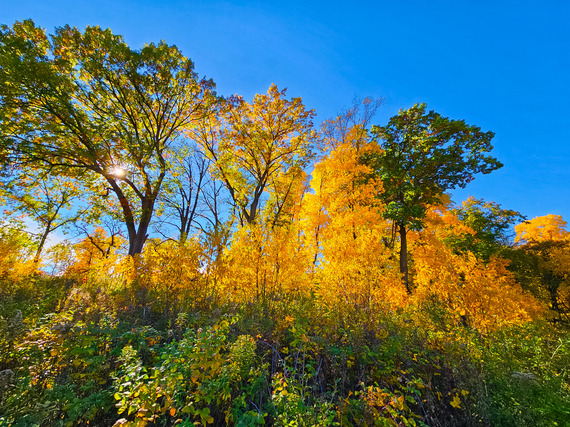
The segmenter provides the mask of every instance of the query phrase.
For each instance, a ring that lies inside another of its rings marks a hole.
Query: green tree
[[[473,179],[475,174],[480,173],[486,174],[503,166],[497,159],[486,154],[492,149],[491,140],[495,134],[491,132],[482,132],[479,127],[466,124],[464,120],[454,120],[444,117],[433,111],[426,111],[426,104],[417,104],[407,110],[400,110],[398,114],[392,117],[386,126],[372,126],[371,133],[382,149],[380,153],[367,156],[363,160],[373,168],[383,184],[383,190],[378,196],[385,205],[384,217],[391,220],[400,237],[400,268],[407,291],[411,292],[408,275],[407,244],[407,231],[421,229],[428,205],[438,202],[444,192],[458,187],[462,188]]]
[[[510,245],[514,236],[512,229],[514,225],[525,219],[519,212],[512,210],[504,209],[498,204],[494,202],[485,202],[484,200],[470,197],[459,206],[451,211],[464,223],[471,228],[475,233],[458,236],[453,235],[445,242],[455,250],[462,253],[469,252],[473,253],[477,258],[488,262],[491,256],[498,253],[504,248]]]
[[[56,34],[49,36],[31,21],[16,22],[12,28],[3,25],[0,31],[0,144],[11,148],[10,152],[19,163],[41,165],[48,170],[56,168],[64,174],[89,178],[98,192],[105,188],[117,197],[128,234],[130,255],[141,253],[163,181],[168,172],[167,157],[173,142],[183,138],[183,131],[209,114],[212,105],[217,102],[212,81],[198,79],[191,60],[183,56],[177,48],[163,43],[146,45],[140,50],[131,49],[121,37],[98,27],[87,27],[84,32],[67,26],[56,30]]]

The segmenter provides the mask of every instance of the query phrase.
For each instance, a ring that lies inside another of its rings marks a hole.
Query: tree
[[[517,211],[501,208],[500,204],[470,197],[459,206],[451,211],[456,215],[461,222],[472,229],[473,234],[466,233],[459,235],[452,234],[446,241],[455,251],[463,253],[471,252],[479,259],[488,262],[491,256],[498,253],[501,249],[509,246],[512,242],[512,226],[525,218]]]
[[[254,223],[262,206],[264,193],[271,188],[279,187],[281,189],[298,180],[299,176],[312,157],[312,146],[316,139],[312,121],[315,114],[313,110],[306,110],[300,98],[286,99],[286,90],[279,91],[275,85],[271,85],[266,95],[257,94],[251,104],[236,96],[229,99],[217,118],[192,131],[193,138],[200,143],[206,153],[213,162],[214,175],[224,183],[241,223]],[[282,193],[287,196],[291,193],[286,190]],[[285,201],[281,199],[280,204],[285,205]],[[277,185],[276,180],[282,181]]]
[[[566,223],[561,216],[549,214],[545,216],[536,217],[515,226],[516,235],[515,240],[516,244],[507,255],[511,262],[509,267],[513,272],[522,286],[528,289],[541,299],[548,303],[551,309],[557,317],[555,321],[570,322],[570,235],[566,229]]]
[[[462,188],[473,179],[475,174],[480,173],[486,174],[503,166],[498,160],[486,154],[492,149],[491,140],[494,135],[492,132],[482,132],[479,127],[466,124],[463,120],[452,120],[432,111],[427,112],[425,104],[417,104],[407,110],[400,110],[398,115],[392,117],[387,126],[373,126],[371,132],[382,149],[381,153],[363,156],[363,160],[371,166],[383,184],[383,191],[377,195],[385,205],[384,218],[391,220],[400,237],[400,270],[408,292],[411,292],[408,276],[407,247],[407,231],[421,229],[428,206],[437,202],[444,192],[458,187]]]
[[[493,256],[487,261],[480,260],[471,252],[462,253],[454,250],[447,243],[452,235],[457,233],[462,234],[469,228],[455,216],[453,210],[448,210],[446,204],[428,208],[421,233],[410,233],[410,251],[414,258],[415,281],[414,295],[410,300],[420,304],[420,307],[433,307],[427,311],[435,314],[434,307],[438,307],[438,312],[434,319],[444,315],[439,309],[444,308],[450,320],[458,325],[468,326],[484,333],[509,325],[526,323],[542,313],[541,304],[524,291],[507,268],[509,261],[501,257]]]
[[[49,176],[45,171],[38,171],[29,169],[19,170],[13,167],[10,178],[0,179],[3,187],[0,193],[4,195],[5,203],[15,211],[6,213],[20,212],[32,220],[39,227],[38,242],[34,258],[34,264],[38,267],[44,247],[50,235],[57,230],[68,228],[85,214],[85,208],[72,208],[72,203],[80,196],[80,189],[77,180],[69,180],[61,181]]]
[[[183,131],[208,115],[216,99],[213,92],[214,84],[209,80],[198,80],[192,61],[184,57],[177,48],[163,43],[146,45],[140,50],[131,49],[122,38],[98,27],[87,27],[84,32],[67,26],[56,30],[56,35],[49,36],[31,21],[16,22],[12,28],[3,26],[0,32],[0,135],[1,145],[9,146],[14,161],[41,166],[50,171],[58,170],[61,174],[74,175],[84,174],[84,179],[90,179],[99,193],[105,188],[117,197],[128,234],[130,255],[140,253],[147,238],[147,232],[168,166],[166,159],[171,144],[181,138]]]
[[[208,206],[204,201],[204,188],[209,180],[208,169],[211,163],[197,147],[184,146],[168,160],[172,173],[166,182],[164,190],[160,200],[165,218],[160,222],[159,227],[166,225],[173,227],[178,231],[178,242],[183,245],[193,229],[200,228],[198,222],[206,213],[203,208]]]
[[[358,160],[363,151],[378,149],[374,144],[366,144],[359,151],[353,141],[348,140],[335,147],[314,166],[311,183],[312,192],[306,194],[302,204],[301,222],[304,235],[304,246],[309,252],[314,274],[314,291],[317,299],[330,308],[343,311],[355,309],[363,314],[376,312],[380,307],[401,307],[407,292],[401,282],[390,251],[383,242],[387,223],[375,198],[381,183],[374,178],[363,182],[362,177],[371,173],[370,168]]]
[[[517,234],[515,239],[515,243],[523,244],[544,242],[545,241],[558,241],[566,239],[569,234],[566,228],[567,224],[560,215],[549,214],[545,216],[536,217],[531,220],[523,222],[514,227]]]

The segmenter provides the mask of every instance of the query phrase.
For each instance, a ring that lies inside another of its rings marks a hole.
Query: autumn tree
[[[544,241],[558,241],[566,239],[569,235],[568,231],[566,230],[567,224],[560,215],[547,214],[549,215],[536,217],[531,220],[525,221],[515,226],[515,230],[516,234],[515,243],[523,244],[543,242]]]
[[[309,252],[315,284],[314,291],[322,307],[331,314],[341,312],[344,317],[351,313],[356,316],[368,316],[382,309],[391,309],[402,306],[406,298],[406,291],[400,280],[391,252],[382,242],[387,230],[387,222],[382,216],[382,208],[375,197],[382,184],[378,179],[362,180],[372,171],[358,160],[363,152],[378,150],[374,143],[367,144],[359,149],[348,139],[334,148],[315,165],[312,175],[311,184],[312,191],[303,198],[301,220],[305,239],[304,246]],[[360,181],[360,185],[353,184]]]
[[[275,85],[271,85],[267,94],[257,94],[250,104],[237,96],[231,97],[222,108],[217,118],[203,123],[191,132],[192,137],[199,142],[213,163],[214,176],[223,182],[230,196],[234,209],[242,224],[255,222],[265,200],[264,194],[273,188],[279,188],[285,198],[289,197],[296,181],[312,157],[312,146],[316,139],[312,121],[315,114],[313,110],[306,110],[300,98],[286,99],[286,90],[279,91]],[[284,199],[279,204],[284,205]]]
[[[108,259],[114,254],[124,241],[121,235],[115,234],[109,235],[105,229],[101,227],[97,227],[85,235],[87,236],[72,246],[75,256],[74,263],[64,272],[69,275],[78,274],[85,274],[99,263]],[[97,273],[104,273],[103,268]],[[116,260],[110,260],[109,263],[112,264]]]
[[[407,244],[407,231],[421,229],[428,206],[436,202],[444,192],[459,187],[463,188],[478,173],[486,174],[503,166],[498,160],[488,155],[492,148],[491,139],[495,135],[491,132],[482,132],[480,127],[469,125],[462,120],[455,120],[444,117],[433,111],[428,111],[425,104],[417,104],[407,110],[400,110],[398,114],[392,117],[386,126],[373,126],[371,130],[375,139],[382,149],[379,153],[363,157],[364,162],[371,166],[383,184],[383,191],[377,195],[385,205],[384,217],[392,221],[400,239],[400,270],[408,292],[411,292],[408,275]]]
[[[567,224],[560,215],[549,214],[531,219],[515,226],[516,236],[515,240],[517,243],[513,249],[506,254],[511,262],[509,267],[523,287],[529,290],[547,303],[558,321],[570,322],[570,233],[566,230]]]
[[[441,322],[443,313],[452,324],[472,327],[483,333],[489,332],[508,325],[525,323],[542,314],[541,304],[527,292],[522,289],[516,278],[507,268],[509,260],[493,255],[486,261],[479,259],[470,251],[460,252],[453,249],[448,243],[454,235],[463,236],[472,230],[456,216],[445,196],[440,204],[427,209],[421,232],[410,232],[410,251],[414,258],[415,282],[415,290],[411,299],[425,309],[425,313],[433,312],[434,306],[445,310],[436,315]]]
[[[4,201],[12,210],[6,213],[20,213],[27,216],[38,227],[37,240],[37,245],[33,262],[38,266],[48,237],[56,231],[68,229],[85,214],[85,208],[78,206],[74,207],[73,205],[80,195],[80,186],[77,180],[58,180],[50,176],[47,172],[40,170],[12,168],[10,176],[0,180],[3,187],[0,191],[4,196]]]
[[[70,176],[83,174],[94,182],[98,192],[105,188],[117,197],[128,234],[130,255],[140,253],[146,240],[156,201],[168,170],[167,154],[174,141],[179,141],[184,130],[209,114],[211,106],[216,102],[211,81],[198,79],[191,60],[183,56],[177,48],[163,43],[146,45],[140,50],[131,49],[121,37],[98,27],[87,27],[83,32],[68,26],[57,29],[55,35],[48,36],[45,31],[29,20],[15,23],[12,28],[3,25],[0,33],[0,138],[3,146],[9,146],[12,159],[23,164],[32,164]]]

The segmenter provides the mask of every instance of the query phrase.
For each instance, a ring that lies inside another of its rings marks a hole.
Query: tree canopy
[[[121,37],[98,27],[87,27],[83,32],[68,26],[57,29],[55,35],[49,35],[30,20],[14,24],[12,28],[3,25],[0,35],[0,128],[2,144],[12,147],[15,161],[22,164],[34,163],[60,175],[85,174],[92,178],[93,192],[111,191],[118,198],[129,239],[129,254],[140,253],[147,237],[148,228],[167,168],[166,158],[173,142],[182,137],[183,130],[209,115],[217,101],[212,81],[198,78],[191,60],[183,56],[177,48],[163,43],[149,44],[139,50],[131,49]]]
[[[385,204],[384,217],[392,221],[400,236],[401,247],[400,260],[405,283],[409,290],[408,279],[406,234],[408,230],[421,230],[428,206],[438,201],[444,192],[458,187],[462,188],[473,179],[477,173],[487,174],[503,166],[498,160],[487,154],[492,150],[491,140],[494,136],[493,132],[482,132],[480,127],[466,124],[464,120],[455,120],[444,117],[434,111],[427,111],[426,104],[417,104],[409,109],[403,110],[391,118],[386,126],[372,126],[371,132],[381,149],[379,153],[363,157],[364,161],[374,169],[375,173],[382,181],[383,189],[377,196]]]

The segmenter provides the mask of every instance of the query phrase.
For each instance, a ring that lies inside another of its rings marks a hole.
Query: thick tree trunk
[[[128,254],[132,256],[142,253],[142,250],[148,236],[146,234],[137,233],[131,241],[130,239],[129,246],[129,250]]]
[[[407,231],[404,224],[399,224],[400,244],[400,272],[402,275],[402,279],[407,290],[408,294],[411,294],[411,290],[409,284],[408,266],[407,257]]]
[[[134,255],[142,253],[143,248],[148,236],[148,228],[151,220],[154,207],[154,201],[149,198],[142,201],[142,213],[136,233],[135,232],[132,236],[129,232],[129,255],[134,256]]]

